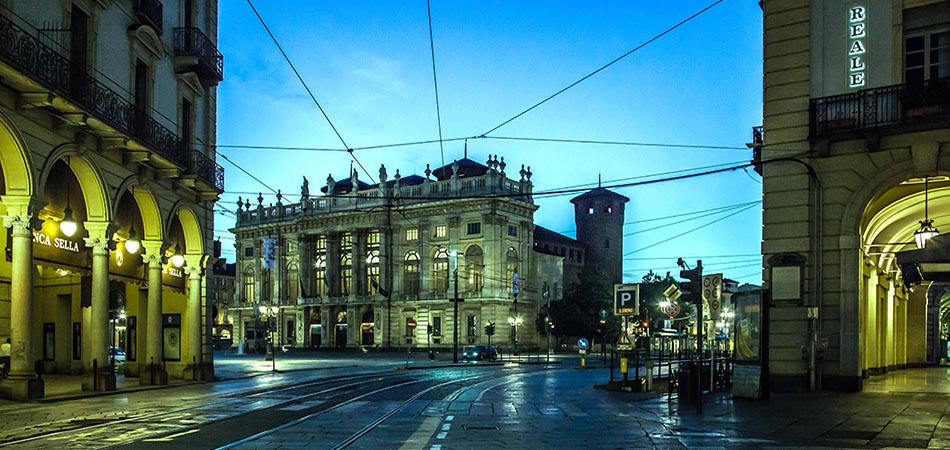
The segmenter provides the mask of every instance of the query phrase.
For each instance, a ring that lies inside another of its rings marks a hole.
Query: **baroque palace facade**
[[[359,181],[357,171],[341,181],[328,177],[322,196],[310,197],[306,179],[298,203],[264,205],[262,196],[253,204],[240,200],[235,232],[237,249],[236,300],[225,315],[234,327],[235,344],[253,348],[262,346],[266,331],[276,331],[275,340],[283,345],[307,348],[453,346],[456,330],[459,345],[488,344],[485,325],[495,324],[495,333],[490,342],[509,352],[541,346],[535,320],[547,302],[559,300],[564,286],[575,281],[589,248],[585,244],[534,225],[531,170],[521,165],[517,178],[509,178],[504,160],[494,156],[484,164],[465,158],[421,175],[389,177],[384,166],[380,170],[380,184],[370,185]],[[623,204],[617,211],[617,233],[622,232]]]
[[[755,132],[756,161],[763,176],[763,278],[771,300],[769,366],[773,386],[819,389],[861,390],[865,377],[910,366],[938,363],[947,357],[947,317],[942,317],[950,304],[946,282],[950,281],[950,242],[945,234],[927,238],[950,228],[950,4],[944,0],[870,0],[862,2],[819,0],[765,0],[762,4],[764,15],[764,128]]]
[[[0,396],[21,401],[45,396],[41,373],[83,373],[83,390],[115,390],[110,347],[123,348],[127,355],[125,375],[139,378],[141,384],[165,384],[171,378],[209,378],[213,376],[204,268],[212,251],[213,206],[223,188],[223,170],[215,161],[216,86],[223,78],[223,58],[215,47],[217,35],[217,0],[0,0],[0,212],[6,232],[0,235],[5,257],[0,260],[0,340],[11,339],[10,376],[0,382]]]

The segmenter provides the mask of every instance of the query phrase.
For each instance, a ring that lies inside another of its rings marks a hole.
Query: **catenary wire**
[[[440,108],[438,84],[437,79],[436,61],[434,47],[433,28],[432,24],[431,5],[431,1],[427,0],[427,11],[429,35],[432,70],[434,88],[435,102],[437,117],[440,153],[442,165],[443,168],[445,164]]]
[[[696,13],[678,23],[653,37],[631,50],[567,86],[507,120],[480,135],[483,137],[515,120],[564,92],[570,89],[632,54],[662,37],[709,10],[724,0],[717,0]]]
[[[703,214],[695,215],[692,217],[678,221],[643,229],[636,230],[628,233],[623,234],[623,237],[629,237],[635,235],[652,231],[682,224],[688,222],[711,216],[728,212],[741,208],[741,206],[736,206],[726,209],[720,209],[716,211],[707,212]]]
[[[295,66],[267,25],[253,4],[251,0],[247,0],[247,2],[271,39],[278,49],[314,103],[318,108],[340,141],[347,150],[353,160],[359,165],[371,181],[376,179],[366,169],[360,161],[356,157],[352,150],[347,144],[307,84],[304,80]]]
[[[698,230],[714,224],[750,209],[756,205],[752,205],[734,212],[733,213],[684,232],[653,244],[625,253],[623,256],[628,256],[653,247],[669,242],[670,240],[678,238]]]

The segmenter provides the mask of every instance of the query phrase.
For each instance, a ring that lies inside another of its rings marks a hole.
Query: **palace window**
[[[419,232],[418,228],[412,228],[410,229],[406,229],[405,232],[406,237],[406,241],[414,241],[418,240],[419,236]]]
[[[380,277],[380,232],[377,230],[371,230],[367,235],[367,243],[366,248],[367,252],[366,267],[366,274],[368,281],[367,286],[367,293],[372,296],[379,292],[379,287],[381,282]]]
[[[481,248],[477,245],[473,245],[466,250],[465,257],[465,262],[467,283],[469,292],[481,292],[484,281],[484,276],[483,253]]]
[[[245,303],[254,302],[257,300],[255,296],[255,272],[252,266],[248,266],[245,270],[243,276],[243,299],[242,299]]]
[[[405,259],[403,283],[404,287],[404,292],[406,295],[415,296],[419,294],[420,284],[420,261],[418,253],[415,251],[410,251],[406,253]]]
[[[439,248],[436,253],[433,260],[433,290],[438,293],[443,294],[447,293],[448,289],[449,267],[449,256],[447,252],[444,248]]]
[[[467,234],[470,235],[476,235],[481,233],[481,226],[480,222],[474,222],[472,223],[468,223],[467,226]]]
[[[508,228],[508,236],[516,237],[517,235],[517,226],[513,225],[508,225],[507,230]]]
[[[435,336],[442,336],[442,316],[434,316],[432,319],[432,334]]]
[[[346,296],[350,295],[352,286],[353,276],[352,249],[352,236],[349,232],[342,235],[340,243],[340,269],[341,291],[341,296]]]
[[[446,225],[437,225],[435,228],[434,237],[437,238],[445,238],[447,235],[447,229]]]

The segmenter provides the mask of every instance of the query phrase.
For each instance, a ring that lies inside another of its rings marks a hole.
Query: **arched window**
[[[255,296],[255,272],[252,266],[247,266],[243,274],[243,285],[242,302],[247,303],[255,302],[258,300]]]
[[[510,246],[507,251],[506,258],[506,271],[505,282],[507,286],[507,291],[509,294],[513,294],[513,284],[514,274],[518,272],[518,262],[519,262],[516,249]]]
[[[444,294],[447,293],[449,287],[448,283],[449,277],[449,256],[447,251],[443,248],[439,248],[436,253],[433,260],[433,290],[438,293]]]
[[[316,298],[323,297],[326,292],[326,255],[318,255],[314,262],[314,291],[311,295]]]
[[[380,254],[379,250],[372,250],[368,253],[366,262],[367,264],[366,269],[367,277],[369,281],[368,286],[368,294],[372,296],[376,295],[379,291],[379,285],[380,281],[379,277],[380,273]]]
[[[408,251],[405,257],[403,285],[404,283],[404,294],[414,296],[418,295],[420,287],[420,261],[418,253],[415,251]]]
[[[286,285],[284,289],[284,299],[292,304],[296,303],[297,299],[300,298],[300,282],[298,266],[295,262],[290,262],[287,267]]]
[[[481,248],[477,245],[473,245],[465,251],[465,261],[467,284],[469,292],[481,292],[484,282],[484,274],[483,253]]]

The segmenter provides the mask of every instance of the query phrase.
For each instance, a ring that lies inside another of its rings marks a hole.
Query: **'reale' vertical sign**
[[[855,89],[866,86],[867,74],[867,10],[866,6],[856,5],[848,8],[848,88]]]

